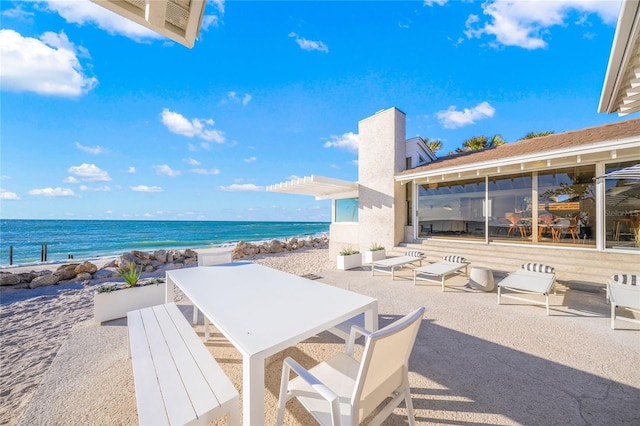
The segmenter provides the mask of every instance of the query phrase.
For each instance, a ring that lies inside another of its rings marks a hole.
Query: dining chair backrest
[[[361,421],[377,407],[391,394],[406,385],[405,381],[408,380],[408,365],[409,359],[425,309],[421,307],[384,328],[377,331],[367,337],[350,407],[354,410],[352,418]]]
[[[220,250],[218,251],[214,251],[208,252],[198,253],[198,266],[208,266],[220,264],[229,263],[233,261],[232,254],[232,250]]]

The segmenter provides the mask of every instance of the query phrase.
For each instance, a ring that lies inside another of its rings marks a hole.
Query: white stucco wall
[[[334,259],[343,248],[348,246],[363,251],[367,247],[363,248],[359,247],[358,238],[359,223],[332,223],[330,226],[329,256]]]
[[[358,241],[361,249],[367,249],[373,241],[391,249],[404,239],[405,209],[406,200],[404,187],[394,179],[395,174],[405,169],[405,152],[406,118],[403,112],[393,107],[379,112],[359,122],[359,224]]]

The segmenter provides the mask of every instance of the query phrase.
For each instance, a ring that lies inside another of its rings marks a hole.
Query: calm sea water
[[[328,235],[330,224],[325,222],[246,222],[224,221],[112,221],[90,220],[0,220],[0,266],[9,266],[10,246],[13,246],[13,265],[40,263],[42,244],[47,244],[47,261],[52,262],[67,260],[70,254],[76,259],[88,259],[120,255],[131,250],[151,251],[159,249],[171,249],[200,248],[233,245],[239,241],[256,242],[278,239],[283,240],[287,238]]]

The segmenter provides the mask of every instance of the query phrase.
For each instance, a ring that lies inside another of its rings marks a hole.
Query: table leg
[[[371,331],[378,331],[378,316],[377,303],[374,303],[369,309],[365,311],[365,323],[364,325],[366,330]]]
[[[257,356],[249,356],[243,355],[243,424],[251,426],[256,425],[264,425],[265,393],[264,372],[265,374],[264,358]]]
[[[173,281],[169,276],[168,273],[165,277],[166,284],[165,289],[165,303],[169,303],[174,302],[175,294],[174,289],[175,285]]]

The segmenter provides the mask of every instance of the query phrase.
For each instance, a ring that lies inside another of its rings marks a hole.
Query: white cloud
[[[190,158],[183,160],[188,164],[193,166],[197,166],[201,165],[201,162],[197,160],[192,158]]]
[[[176,177],[181,175],[181,172],[178,170],[174,170],[169,166],[165,164],[161,165],[155,165],[153,166],[156,171],[157,175],[162,175],[170,177]]]
[[[234,91],[230,91],[227,96],[228,100],[229,100],[235,103],[240,103],[244,106],[245,106],[251,101],[252,97],[250,94],[245,94],[241,97]],[[223,103],[227,102],[225,100]]]
[[[134,166],[130,166],[127,170],[127,173],[134,174],[132,173],[136,173],[136,168]]]
[[[255,162],[257,159],[257,157],[253,156],[251,157],[245,158],[243,161],[247,163]]]
[[[585,15],[596,14],[605,22],[612,25],[616,23],[621,2],[615,1],[572,0],[534,1],[494,0],[482,4],[483,14],[487,16],[486,21],[475,15],[470,15],[466,23],[465,35],[469,38],[479,38],[485,35],[496,37],[493,46],[516,46],[531,50],[547,47],[547,41],[543,38],[547,35],[549,27],[569,24],[569,20],[576,11]],[[576,24],[581,25],[586,21],[583,15]]]
[[[488,102],[483,102],[470,109],[468,107],[461,111],[456,110],[456,106],[451,106],[446,110],[437,112],[436,116],[444,128],[453,129],[473,124],[477,121],[493,117],[495,113],[495,108],[491,106]]]
[[[448,0],[424,0],[423,6],[432,6],[435,4],[442,6],[448,2]]]
[[[95,187],[91,187],[84,185],[82,185],[78,188],[82,191],[97,192],[110,192],[111,188],[108,186]]]
[[[192,169],[191,172],[196,174],[207,175],[218,175],[220,174],[220,170],[218,169],[212,169],[206,170],[208,169],[197,168],[199,169]]]
[[[14,201],[21,200],[21,199],[16,193],[2,189],[0,189],[0,200],[7,200]]]
[[[139,185],[130,187],[131,190],[137,192],[163,192],[164,190],[160,187],[156,186]]]
[[[309,51],[318,51],[328,53],[329,51],[328,47],[321,41],[315,41],[302,38],[294,32],[292,32],[287,35],[294,39],[301,49]]]
[[[69,176],[64,179],[63,180],[64,183],[69,183],[76,184],[80,182],[78,179],[72,176]]]
[[[285,179],[288,180],[295,180],[300,179],[300,177],[296,175],[290,175],[290,176]]]
[[[0,83],[3,90],[19,92],[34,92],[41,95],[69,97],[77,97],[90,91],[98,84],[97,78],[87,76],[78,59],[76,47],[70,42],[63,31],[58,34],[50,32],[44,33],[40,40],[29,37],[24,37],[15,31],[8,29],[0,29],[0,38]]]
[[[75,196],[74,191],[68,188],[59,188],[61,187],[52,188],[48,187],[50,188],[34,189],[28,191],[28,195],[33,195],[51,197],[66,197]]]
[[[227,186],[218,186],[219,190],[229,192],[256,192],[263,191],[263,187],[252,184],[234,184]]]
[[[8,9],[2,12],[2,16],[5,16],[10,18],[17,19],[24,21],[29,20],[35,15],[33,12],[27,11],[23,9],[21,4],[17,4],[13,9]]]
[[[68,172],[80,178],[81,181],[89,182],[104,181],[110,181],[112,180],[107,172],[102,170],[94,164],[83,163],[82,165],[78,166],[73,166],[68,169]]]
[[[165,108],[161,114],[163,124],[173,133],[192,138],[193,137],[197,137],[206,141],[213,141],[219,143],[225,142],[224,134],[220,131],[212,128],[215,123],[213,119],[200,119],[196,118],[192,120],[187,119],[182,115],[176,112],[173,112]]]
[[[92,154],[97,155],[108,153],[108,150],[98,145],[94,147],[85,146],[77,142],[75,143],[76,147],[82,151]]]
[[[121,35],[129,38],[135,41],[142,42],[151,39],[165,39],[165,37],[115,13],[92,2],[86,1],[63,1],[55,0],[46,2],[48,9],[58,14],[65,19],[68,23],[91,26],[96,26],[110,34],[115,35]]]
[[[351,132],[347,132],[340,136],[332,135],[330,136],[331,140],[326,142],[323,146],[326,148],[335,147],[335,148],[346,149],[350,151],[358,151],[359,141],[358,135]]]

